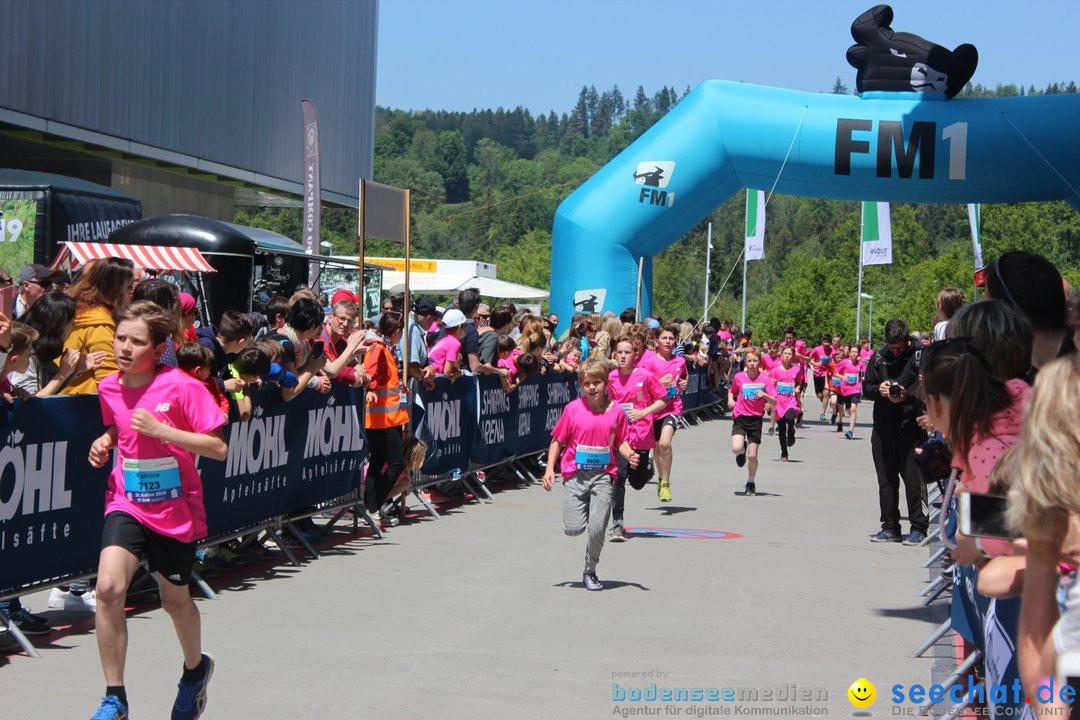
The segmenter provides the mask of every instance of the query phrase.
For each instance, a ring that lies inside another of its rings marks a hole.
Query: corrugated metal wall
[[[2,0],[0,12],[0,107],[296,183],[302,182],[301,98],[311,99],[318,110],[322,142],[322,184],[327,191],[356,198],[358,177],[372,178],[378,0]]]

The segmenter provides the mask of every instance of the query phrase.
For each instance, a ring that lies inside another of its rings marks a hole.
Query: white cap
[[[456,309],[450,309],[445,312],[442,319],[443,325],[447,328],[455,328],[462,325],[466,322],[466,318],[460,310]]]

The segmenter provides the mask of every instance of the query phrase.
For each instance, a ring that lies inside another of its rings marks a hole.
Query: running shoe
[[[627,541],[627,537],[623,526],[619,525],[613,525],[610,529],[607,536],[607,542],[620,543]]]
[[[129,717],[128,708],[117,697],[110,695],[103,698],[99,708],[91,720],[125,720]]]
[[[60,610],[64,610],[69,592],[62,590],[58,587],[55,587],[51,589],[47,606],[49,609]]]
[[[84,613],[88,614],[96,612],[96,595],[95,590],[91,589],[82,593],[68,592],[63,610],[69,613]]]
[[[214,659],[208,654],[202,653],[203,661],[206,665],[206,670],[202,679],[192,683],[186,683],[182,681],[178,684],[178,692],[172,709],[171,720],[195,720],[201,716],[205,710],[207,699],[207,687],[212,677],[214,669]]]
[[[660,479],[658,483],[658,497],[661,502],[671,502],[671,494],[669,480]]]
[[[17,611],[8,616],[10,620],[25,636],[37,636],[49,634],[51,631],[51,626],[47,618],[32,613],[24,607],[20,607]]]
[[[786,455],[782,455],[779,461],[785,463],[789,462],[789,457]]]
[[[900,536],[899,532],[887,529],[882,529],[877,533],[870,536],[870,542],[901,542],[902,538]]]
[[[825,414],[824,413],[820,413],[822,414],[819,414],[819,421],[824,422],[826,418]]]
[[[586,572],[583,576],[583,582],[586,589],[592,591],[600,591],[604,589],[602,582],[597,577],[595,573],[590,573]]]
[[[772,437],[775,433],[775,428],[771,425],[768,430],[768,435]]]
[[[853,440],[853,431],[849,430],[850,431],[845,432],[845,438],[849,440]]]
[[[745,486],[745,490],[744,494],[747,496],[752,496],[756,495],[756,484],[752,482],[747,482]]]
[[[741,468],[745,465],[746,460],[746,456],[745,452],[736,455],[735,458],[736,465]]]
[[[836,432],[843,432],[843,428],[842,424],[837,424],[835,431]]]

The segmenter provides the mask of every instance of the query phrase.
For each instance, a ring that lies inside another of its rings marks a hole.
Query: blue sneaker
[[[104,697],[99,708],[91,720],[126,720],[129,716],[127,707],[115,696],[110,695]]]
[[[178,693],[172,709],[171,720],[195,720],[200,717],[205,709],[207,697],[206,690],[214,670],[214,659],[209,655],[203,652],[202,656],[207,665],[206,672],[202,680],[189,684],[182,681],[178,684]]]

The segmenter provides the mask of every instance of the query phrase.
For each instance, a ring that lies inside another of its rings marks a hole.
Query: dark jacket
[[[873,401],[873,429],[878,430],[901,430],[919,432],[915,420],[922,412],[921,405],[915,396],[915,387],[917,383],[922,349],[912,343],[905,352],[898,356],[894,355],[887,347],[882,347],[870,358],[864,376],[862,392],[864,398]],[[905,388],[905,402],[895,404],[891,399],[880,394],[879,387],[886,380],[898,383]]]

